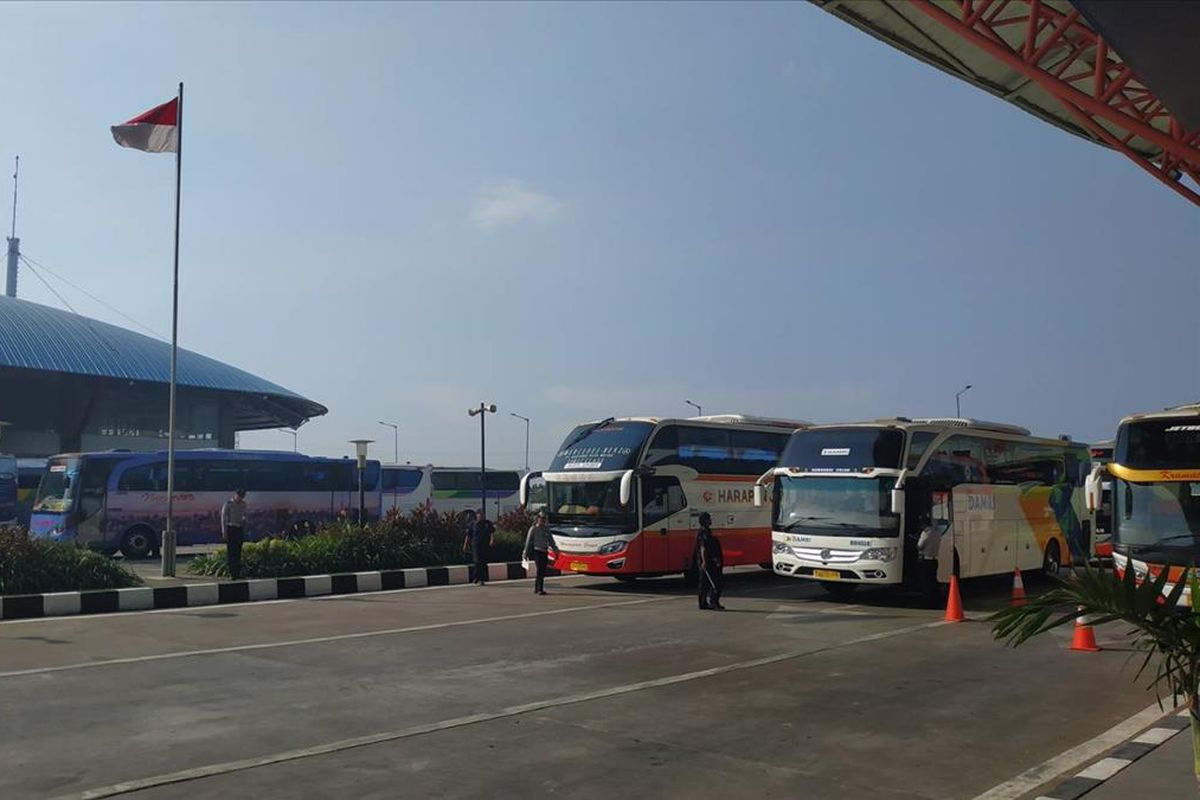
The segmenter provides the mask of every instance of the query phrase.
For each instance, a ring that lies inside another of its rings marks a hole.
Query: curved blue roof
[[[170,378],[170,347],[168,343],[97,320],[23,300],[0,295],[0,367],[5,367],[166,384]],[[328,413],[325,407],[274,383],[205,356],[180,348],[178,352],[177,379],[180,386],[252,395],[275,406],[287,416],[303,419]]]

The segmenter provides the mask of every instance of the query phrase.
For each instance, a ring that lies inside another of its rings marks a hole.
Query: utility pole
[[[510,412],[510,415],[525,422],[525,455],[524,464],[525,472],[529,473],[529,442],[530,420],[529,418],[522,415]]]

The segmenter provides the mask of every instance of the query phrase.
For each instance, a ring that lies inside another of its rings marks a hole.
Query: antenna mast
[[[19,154],[15,159],[15,164],[13,178],[14,183],[11,233],[8,239],[6,296],[15,298],[17,291],[17,278],[19,257],[20,253],[19,246],[19,240],[16,235],[17,198],[19,169]]]

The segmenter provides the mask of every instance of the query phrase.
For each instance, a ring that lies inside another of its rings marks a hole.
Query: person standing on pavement
[[[549,551],[554,551],[556,558],[561,554],[547,526],[547,514],[543,511],[539,511],[533,524],[528,530],[523,552],[523,557],[535,563],[536,573],[534,593],[540,595],[546,595],[544,588],[544,580],[548,562]]]
[[[712,520],[709,512],[703,512],[699,516],[700,529],[697,536],[696,553],[696,560],[699,582],[698,602],[700,610],[725,610],[719,601],[723,587],[723,554],[721,544],[711,529]]]
[[[495,525],[486,518],[486,512],[481,508],[471,528],[471,545],[475,569],[475,583],[483,586],[486,582],[489,550],[494,543]]]
[[[231,498],[224,503],[221,509],[220,518],[222,537],[227,547],[227,559],[231,577],[236,580],[241,578],[241,552],[244,539],[244,533],[246,514],[245,489],[238,489]]]

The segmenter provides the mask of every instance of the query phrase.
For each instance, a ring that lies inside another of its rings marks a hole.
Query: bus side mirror
[[[630,503],[632,492],[634,474],[633,470],[627,470],[622,475],[620,481],[620,491],[619,498],[621,506],[626,506]]]
[[[898,515],[904,513],[905,503],[905,489],[895,488],[891,490],[891,513]]]
[[[519,506],[524,509],[527,505],[528,499],[528,481],[532,473],[527,473],[521,477],[519,485]]]
[[[753,491],[753,503],[755,507],[760,507],[764,504],[763,490],[763,486],[760,484],[755,484]]]

